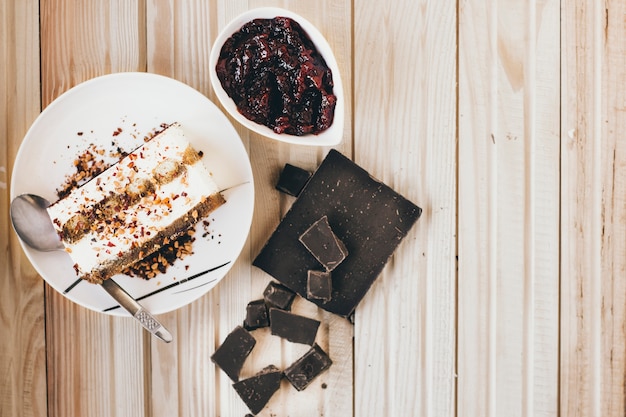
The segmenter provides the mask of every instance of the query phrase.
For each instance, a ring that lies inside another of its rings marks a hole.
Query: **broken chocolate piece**
[[[289,310],[294,299],[296,294],[291,290],[285,286],[280,284],[276,282],[270,282],[264,291],[263,295],[265,300],[270,306],[278,308],[284,310]]]
[[[308,181],[311,177],[311,173],[303,169],[287,163],[280,174],[276,189],[287,194],[297,197]]]
[[[333,232],[328,221],[328,217],[324,215],[307,229],[299,238],[300,241],[311,253],[328,271],[332,271],[345,259],[348,254],[346,247],[337,237]]]
[[[310,299],[320,300],[325,302],[330,301],[332,294],[332,284],[331,273],[327,271],[309,270],[307,280],[307,298]]]
[[[279,389],[282,376],[281,371],[273,365],[269,365],[254,376],[237,382],[233,384],[235,390],[248,407],[253,414],[257,414],[263,409],[275,392]]]
[[[331,301],[310,300],[325,310],[346,317],[351,314],[370,288],[397,247],[421,215],[421,209],[389,187],[372,177],[368,172],[334,149],[329,152],[253,262],[258,267],[303,297],[307,295],[307,270],[319,269],[319,263],[303,245],[299,244],[298,239],[313,223],[326,214],[331,221],[333,233],[350,249],[350,255],[332,272],[333,290]]]
[[[254,330],[260,328],[269,326],[269,319],[267,307],[264,299],[249,302],[246,308],[246,316],[243,327],[247,330]]]
[[[270,308],[270,328],[272,334],[283,338],[291,342],[312,345],[314,342],[320,322],[316,320],[275,308]]]
[[[302,391],[304,389],[319,375],[331,366],[332,361],[328,355],[323,351],[319,345],[315,344],[310,350],[294,363],[284,370],[283,374],[298,391]]]
[[[237,326],[225,339],[223,343],[218,348],[211,357],[211,360],[217,365],[235,382],[239,380],[239,373],[247,357],[250,353],[257,342],[247,330],[240,326]]]

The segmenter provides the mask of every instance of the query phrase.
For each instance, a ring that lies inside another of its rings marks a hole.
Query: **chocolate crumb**
[[[287,163],[284,167],[279,177],[279,179],[276,185],[276,189],[291,196],[297,197],[308,181],[311,177],[311,173],[303,169]]]
[[[320,300],[326,302],[330,301],[332,297],[332,284],[331,273],[328,271],[309,270],[307,273],[307,298],[310,299]]]
[[[276,282],[270,282],[267,286],[263,293],[265,301],[271,306],[284,310],[289,310],[293,301],[295,297],[295,293],[285,286]]]
[[[252,335],[241,326],[237,326],[225,339],[224,341],[217,349],[211,357],[211,360],[218,366],[236,383],[239,379],[239,373],[246,359],[257,342]]]
[[[238,394],[248,407],[253,414],[258,414],[265,406],[276,391],[280,388],[280,384],[282,377],[281,371],[275,365],[269,365],[254,376],[234,383],[233,386]]]
[[[347,256],[348,252],[345,246],[341,240],[337,238],[330,225],[327,216],[324,215],[310,226],[299,238],[300,241],[311,253],[326,269],[327,271],[331,271],[337,267]]]
[[[246,306],[246,317],[244,321],[243,327],[247,330],[255,330],[259,328],[268,327],[269,325],[269,317],[267,307],[264,299],[252,301]]]
[[[315,344],[309,351],[285,370],[284,375],[294,387],[296,390],[301,391],[305,389],[314,379],[331,366],[332,361],[328,355],[323,351],[319,345]]]

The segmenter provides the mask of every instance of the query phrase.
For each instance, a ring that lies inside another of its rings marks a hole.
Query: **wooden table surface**
[[[174,342],[166,345],[152,338],[131,319],[107,316],[75,305],[43,282],[25,256],[9,223],[10,183],[14,159],[25,133],[42,109],[67,89],[94,76],[123,71],[145,71],[169,76],[184,82],[216,101],[209,80],[208,57],[213,40],[228,21],[249,8],[276,4],[300,14],[315,24],[328,40],[338,60],[347,99],[345,132],[337,149],[425,210],[357,309],[353,324],[301,301],[298,311],[323,321],[318,339],[335,364],[306,391],[297,392],[285,383],[261,415],[270,416],[603,416],[623,416],[626,411],[626,18],[626,2],[617,0],[400,0],[304,1],[236,0],[2,0],[0,12],[0,416],[245,416],[247,408],[209,358],[227,334],[241,322],[247,302],[260,296],[270,277],[250,264],[293,200],[273,190],[281,168],[288,162],[313,171],[330,149],[276,143],[252,133],[232,121],[248,151],[255,179],[255,213],[249,237],[239,260],[214,290],[182,309],[159,316],[174,334]],[[242,371],[248,376],[272,361],[283,367],[301,352],[288,343],[268,341],[255,350]]]

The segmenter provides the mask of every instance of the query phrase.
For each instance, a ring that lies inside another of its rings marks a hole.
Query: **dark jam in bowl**
[[[250,120],[271,128],[274,132],[292,135],[318,134],[330,127],[333,121],[336,97],[333,93],[333,84],[332,73],[306,33],[295,20],[285,17],[276,17],[272,19],[256,19],[247,23],[237,32],[227,39],[222,48],[216,66],[217,75],[225,91],[233,100],[239,112]]]

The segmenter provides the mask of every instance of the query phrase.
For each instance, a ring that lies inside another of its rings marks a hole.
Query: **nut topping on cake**
[[[75,268],[81,277],[92,282],[100,282],[120,272],[190,231],[198,220],[226,202],[202,161],[199,154],[186,139],[180,125],[175,122],[117,163],[49,207],[48,212],[68,252],[76,264]]]

